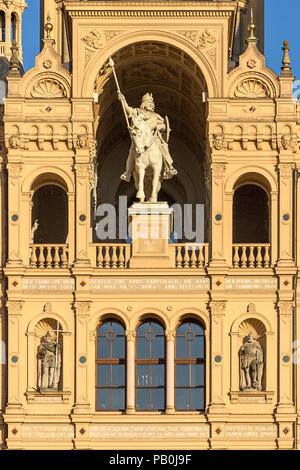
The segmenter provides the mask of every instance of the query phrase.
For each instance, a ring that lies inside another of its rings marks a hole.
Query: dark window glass
[[[97,334],[96,372],[96,410],[125,410],[125,332],[124,328],[119,322],[113,321],[106,321],[98,327]]]
[[[190,321],[186,321],[179,326],[176,331],[176,347],[175,370],[175,391],[176,409],[181,410],[199,410],[204,411],[205,405],[205,342],[204,331],[201,325],[195,322]]]
[[[165,347],[164,330],[161,325],[153,321],[146,321],[139,326],[136,336],[136,410],[163,410],[165,406]]]

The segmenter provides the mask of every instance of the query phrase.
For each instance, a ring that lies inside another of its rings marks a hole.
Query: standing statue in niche
[[[131,140],[131,145],[126,164],[126,170],[121,176],[122,180],[129,182],[133,174],[137,192],[136,197],[143,203],[146,197],[150,202],[157,202],[157,196],[160,189],[162,180],[171,178],[177,174],[177,170],[173,166],[173,161],[169,152],[168,143],[170,130],[168,118],[163,118],[158,114],[154,112],[155,106],[153,98],[151,93],[147,93],[142,97],[142,101],[139,108],[134,108],[129,106],[124,96],[120,91],[112,59],[109,60],[113,71],[118,91],[118,97],[122,106]],[[153,188],[149,188],[143,184],[145,179],[151,179]]]
[[[240,350],[240,366],[241,386],[241,390],[262,390],[263,361],[263,352],[261,346],[258,341],[256,341],[254,337],[253,332],[250,331],[247,337],[247,341],[243,345]]]
[[[61,361],[61,353],[59,343],[51,340],[51,336],[48,330],[38,347],[38,386],[39,390],[57,390],[60,377]]]

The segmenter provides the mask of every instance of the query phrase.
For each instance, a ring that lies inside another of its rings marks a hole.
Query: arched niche
[[[56,184],[44,184],[35,191],[32,198],[31,228],[31,243],[38,244],[63,244],[67,242],[68,232],[68,197],[64,189]]]
[[[203,102],[202,95],[207,92],[207,85],[203,74],[197,63],[180,48],[166,43],[152,40],[132,43],[119,49],[112,57],[114,61],[120,87],[131,107],[140,107],[142,95],[148,92],[152,92],[156,107],[155,111],[163,117],[168,116],[171,128],[169,143],[169,149],[174,162],[174,166],[178,171],[178,175],[169,180],[163,180],[160,200],[175,201],[181,205],[207,202],[207,181],[205,177],[208,165],[205,149],[206,121],[207,104]],[[116,86],[111,68],[107,66],[107,60],[100,68],[94,84],[94,90],[100,98],[95,106],[97,129],[98,195],[98,202],[117,204],[119,195],[126,195],[131,202],[134,198],[135,190],[132,182],[127,185],[120,182],[120,175],[124,172],[130,145],[130,139],[121,105],[117,98]]]

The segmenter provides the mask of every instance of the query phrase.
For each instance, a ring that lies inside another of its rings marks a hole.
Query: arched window
[[[11,41],[17,40],[17,17],[15,13],[12,13],[11,16]]]
[[[5,20],[5,13],[2,11],[0,11],[0,25],[1,29],[0,38],[1,42],[5,42],[6,38]]]
[[[33,197],[32,218],[32,238],[31,242],[37,244],[62,244],[67,243],[68,227],[68,198],[65,190],[60,187],[53,184],[47,184],[36,190]]]
[[[97,331],[96,372],[96,410],[125,410],[125,331],[123,325],[116,321],[109,320],[104,322],[99,326]]]
[[[235,190],[233,204],[233,243],[269,243],[269,199],[267,194],[260,186],[253,184],[246,184]]]
[[[136,339],[136,410],[163,410],[165,407],[165,346],[164,329],[160,324],[151,320],[142,323],[137,330]]]
[[[205,407],[205,342],[204,331],[201,325],[193,321],[185,321],[176,329],[175,386],[175,396],[176,404],[175,406],[177,410],[199,410],[203,411]]]

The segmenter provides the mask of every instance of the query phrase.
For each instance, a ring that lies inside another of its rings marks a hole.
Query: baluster
[[[62,247],[61,262],[61,267],[63,268],[67,268],[68,261],[67,252],[67,247],[65,246]]]
[[[249,249],[250,249],[249,258],[249,268],[254,268],[254,263],[255,259],[254,254],[254,246],[250,246]]]
[[[241,267],[243,268],[247,267],[247,260],[246,249],[247,247],[245,245],[243,246],[242,247],[241,263]]]
[[[257,246],[257,251],[256,262],[256,266],[257,268],[261,268],[262,266],[262,258],[261,251],[262,247],[261,246]]]
[[[110,252],[109,254],[110,247],[105,245],[104,246],[104,266],[106,269],[110,268]]]
[[[51,246],[47,246],[46,249],[46,267],[47,269],[51,269],[52,267],[52,259],[51,248],[52,248]]]
[[[190,256],[191,264],[191,268],[196,268],[197,266],[196,247],[195,249],[194,245],[192,248],[191,246],[191,258]]]
[[[116,248],[117,248],[116,245],[113,245],[112,248],[112,259],[111,257],[112,264],[112,268],[116,268],[117,267],[117,263]]]
[[[36,268],[37,266],[36,248],[35,246],[32,246],[31,249],[30,265],[32,268]]]
[[[190,247],[186,246],[184,248],[184,268],[189,268],[190,255],[189,254],[189,248]]]
[[[239,260],[240,262],[239,253],[239,246],[235,246],[232,248],[234,248],[233,265],[234,268],[239,268]]]
[[[97,247],[98,252],[97,253],[97,267],[99,268],[103,268],[103,258],[102,249],[103,249],[102,245],[101,245]]]
[[[37,267],[43,269],[44,267],[44,259],[43,246],[36,245],[37,253]]]
[[[124,248],[125,247],[121,246],[119,248],[119,268],[124,268],[125,266],[124,260],[125,262],[124,253]]]
[[[199,268],[203,268],[205,263],[204,252],[205,247],[203,246],[199,246],[198,253],[198,266]]]
[[[182,247],[181,246],[177,246],[176,263],[176,267],[178,268],[182,268],[182,256],[181,251]]]
[[[59,246],[55,246],[54,249],[54,268],[59,268],[60,261],[59,252]]]
[[[264,267],[270,267],[270,259],[269,246],[265,246],[264,264]]]

